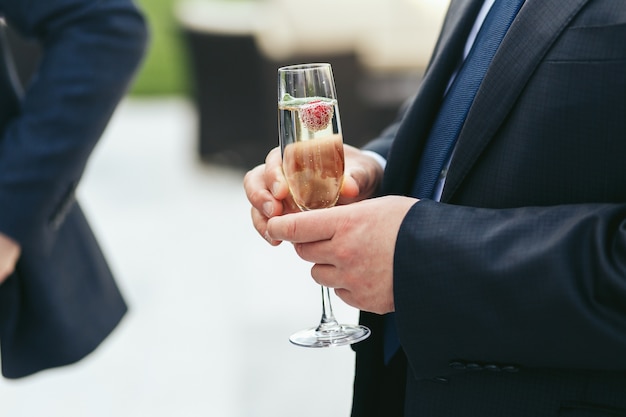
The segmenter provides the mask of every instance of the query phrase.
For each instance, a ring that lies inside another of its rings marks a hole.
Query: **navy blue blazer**
[[[124,95],[144,53],[147,37],[147,28],[143,17],[130,0],[64,0],[28,1],[0,0],[0,14],[12,28],[25,37],[37,39],[42,47],[41,61],[30,83],[13,95],[9,70],[0,79],[0,101],[0,231],[20,243],[23,251],[15,272],[0,287],[0,335],[2,371],[6,378],[19,378],[44,369],[73,363],[92,351],[113,330],[125,313],[127,308],[93,234],[75,198],[74,193],[89,157],[119,101]],[[2,52],[5,65],[8,57],[5,42]]]
[[[626,149],[626,2],[610,0],[526,0],[489,68],[464,125],[450,165],[441,203],[425,200],[415,204],[403,222],[396,243],[394,265],[394,294],[399,337],[406,359],[404,415],[425,417],[470,416],[626,416]],[[449,78],[483,0],[452,0],[440,37],[416,98],[401,120],[382,137],[368,146],[388,157],[382,194],[407,195],[411,191],[416,166]],[[385,411],[396,407],[381,402],[385,371],[382,361],[382,317],[362,312],[361,321],[372,328],[373,337],[354,346],[357,356],[353,416],[395,416]]]

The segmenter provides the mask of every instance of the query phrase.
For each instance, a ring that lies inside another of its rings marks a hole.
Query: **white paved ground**
[[[190,103],[181,99],[162,99],[155,101],[128,100],[121,105],[92,158],[78,194],[131,306],[131,312],[112,336],[95,353],[76,365],[49,371],[18,381],[0,380],[0,414],[4,417],[153,417],[169,416],[278,417],[349,416],[354,355],[350,348],[311,350],[292,346],[286,339],[291,332],[315,324],[320,315],[320,291],[309,277],[309,265],[298,259],[289,244],[272,249],[253,231],[249,218],[249,209],[241,184],[243,172],[229,168],[198,163],[195,152],[195,114]],[[358,313],[335,298],[335,313],[341,321],[356,321]]]

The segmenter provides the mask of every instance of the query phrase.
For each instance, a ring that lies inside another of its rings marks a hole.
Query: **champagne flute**
[[[342,134],[334,81],[330,63],[315,63],[286,66],[278,69],[278,94],[279,136],[283,162],[283,171],[288,183],[293,200],[300,210],[322,209],[334,206],[339,197],[344,175],[344,158]],[[371,334],[367,326],[339,324],[333,314],[329,289],[322,286],[322,316],[318,326],[297,332],[288,339],[295,345],[306,347],[326,347],[347,345],[364,340]]]

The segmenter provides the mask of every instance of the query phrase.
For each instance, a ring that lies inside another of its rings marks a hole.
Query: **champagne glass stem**
[[[320,323],[316,331],[337,331],[340,327],[337,321],[334,316],[330,296],[330,291],[328,287],[321,286],[322,294],[322,315]]]

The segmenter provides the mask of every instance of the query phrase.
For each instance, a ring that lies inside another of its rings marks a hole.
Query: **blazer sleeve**
[[[130,0],[54,0],[46,1],[24,0],[0,0],[0,13],[14,29],[26,37],[35,38],[41,43],[43,52],[40,64],[32,81],[26,88],[18,115],[9,122],[0,139],[0,230],[25,246],[36,241],[40,244],[48,245],[60,223],[59,211],[68,206],[89,157],[119,101],[125,93],[143,55],[147,40],[147,28],[143,17]]]
[[[373,139],[364,145],[362,149],[375,152],[385,158],[387,158],[388,153],[398,130],[408,109],[414,98],[414,96],[405,101],[399,109],[395,120],[381,132],[379,136]]]
[[[465,207],[422,200],[414,205],[402,224],[397,241],[394,268],[394,293],[400,339],[416,376],[432,377],[450,374],[455,367],[466,363],[504,367],[533,367],[602,370],[626,370],[626,207],[621,204],[576,204],[546,207],[495,209]]]

